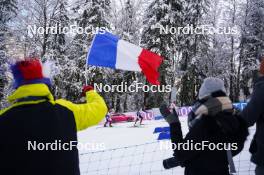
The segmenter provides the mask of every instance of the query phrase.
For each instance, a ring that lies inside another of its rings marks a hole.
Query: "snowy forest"
[[[39,57],[43,62],[50,61],[52,71],[53,93],[56,98],[64,98],[77,103],[80,102],[80,95],[82,87],[85,83],[86,57],[95,32],[99,29],[103,28],[129,42],[150,50],[162,56],[164,60],[159,70],[160,74],[160,81],[162,85],[170,85],[177,88],[177,104],[181,106],[191,105],[197,97],[197,92],[204,78],[211,76],[218,77],[224,80],[228,94],[234,102],[244,101],[249,98],[254,81],[258,74],[258,67],[259,61],[264,55],[264,0],[0,0],[0,109],[8,106],[7,97],[12,91],[12,77],[8,66],[12,61],[26,57]],[[136,110],[145,105],[147,109],[159,106],[162,101],[169,101],[171,93],[138,92],[140,93],[101,93],[109,108],[113,108],[118,112],[124,112]],[[87,66],[88,83],[120,84],[122,82],[132,83],[134,81],[148,83],[142,73]],[[186,33],[161,32],[160,26],[168,27],[169,29],[188,26],[196,27],[204,25],[208,25],[215,28],[225,27],[226,31],[222,33],[213,32],[204,34]],[[66,33],[58,32],[54,34],[45,31],[50,27],[56,26],[58,30],[72,25],[85,29],[88,33]],[[35,33],[29,30],[29,26],[43,27],[44,33]],[[235,32],[230,32],[232,28]]]

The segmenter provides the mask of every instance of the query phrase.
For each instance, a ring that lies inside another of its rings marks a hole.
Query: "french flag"
[[[137,46],[126,41],[120,39],[116,36],[110,33],[106,32],[101,34],[99,33],[95,35],[94,39],[89,52],[87,56],[87,64],[89,65],[105,67],[130,71],[138,71],[143,72],[147,79],[150,84],[157,85],[161,84],[158,82],[159,75],[158,69],[163,60],[160,56],[154,53]]]

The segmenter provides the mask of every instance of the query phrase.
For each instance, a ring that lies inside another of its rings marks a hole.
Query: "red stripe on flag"
[[[164,59],[160,56],[154,53],[147,50],[143,49],[140,55],[139,54],[139,58],[138,62],[142,70],[142,71],[146,77],[149,83],[153,84],[154,85],[159,85],[160,83],[158,79],[159,78],[159,74],[158,69],[163,60]]]

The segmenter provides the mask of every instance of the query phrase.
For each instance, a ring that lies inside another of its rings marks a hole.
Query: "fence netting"
[[[162,165],[163,160],[172,156],[172,150],[168,149],[161,149],[161,142],[165,141],[154,141],[156,142],[147,143],[112,149],[93,152],[81,153],[80,156],[80,165],[81,175],[173,175],[184,175],[184,168],[180,167],[173,168],[169,170],[165,170]],[[241,153],[234,158],[234,162],[236,167],[237,172],[236,175],[255,175],[255,165],[249,161],[251,156],[248,150],[253,136],[250,134]]]

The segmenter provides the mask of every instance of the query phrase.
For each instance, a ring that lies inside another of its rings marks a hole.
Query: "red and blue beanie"
[[[15,64],[11,65],[11,69],[14,79],[14,83],[13,85],[15,89],[23,85],[32,84],[36,84],[41,83],[51,86],[51,82],[49,78],[45,78],[43,74],[42,65],[39,59],[35,58],[30,58],[22,61],[16,62]]]

